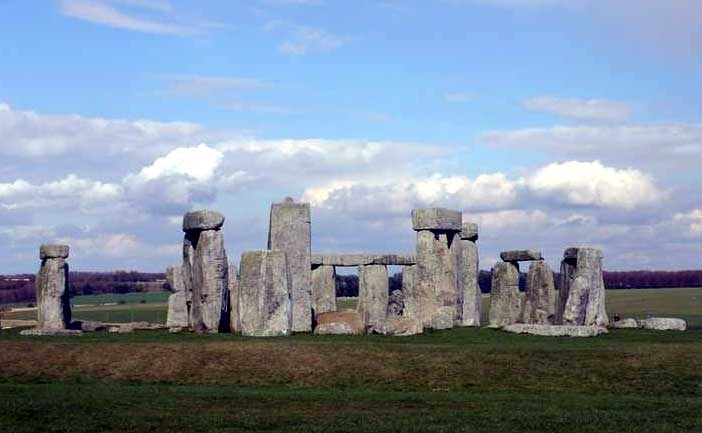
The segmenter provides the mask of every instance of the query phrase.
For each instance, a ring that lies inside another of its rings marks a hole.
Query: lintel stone
[[[40,250],[40,259],[59,258],[68,258],[69,254],[69,245],[41,245]]]
[[[221,213],[209,210],[200,210],[186,213],[183,220],[183,231],[186,232],[192,230],[218,230],[224,225],[225,218]]]
[[[462,213],[458,211],[442,208],[427,208],[425,209],[416,209],[412,210],[413,231],[429,230],[454,231],[459,232],[462,228]]]
[[[543,259],[541,251],[535,250],[512,250],[508,251],[501,252],[500,256],[503,261],[508,262],[531,261],[535,261]]]
[[[330,254],[328,255],[312,255],[312,266],[329,266],[346,267],[370,265],[398,265],[403,266],[416,264],[416,255],[386,254]]]
[[[460,234],[460,238],[463,240],[477,241],[479,237],[478,232],[478,225],[474,223],[463,223]]]

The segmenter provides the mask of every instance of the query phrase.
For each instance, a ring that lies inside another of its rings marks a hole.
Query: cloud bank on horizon
[[[415,247],[409,214],[414,207],[440,206],[463,210],[465,220],[479,223],[482,268],[490,268],[503,248],[540,248],[554,265],[567,245],[595,245],[605,249],[607,269],[699,269],[702,252],[702,125],[701,90],[696,84],[702,61],[680,47],[666,48],[662,39],[653,44],[648,33],[658,27],[619,0],[596,12],[589,1],[445,0],[428,9],[423,2],[362,2],[355,10],[329,1],[272,1],[212,3],[207,17],[189,3],[160,0],[63,0],[55,2],[35,28],[58,36],[44,47],[22,39],[32,55],[0,45],[9,66],[0,72],[0,239],[6,247],[0,257],[0,273],[34,272],[41,242],[71,243],[73,269],[135,269],[153,271],[180,260],[182,213],[206,206],[226,213],[225,238],[233,262],[243,250],[264,248],[269,204],[289,195],[313,204],[313,249],[320,252],[410,252]],[[699,3],[680,0],[654,6],[663,20],[686,16],[667,39],[683,38],[690,47],[699,47],[702,36],[691,26],[702,23]],[[0,40],[16,40],[31,12],[20,4],[0,5],[16,19],[0,18]],[[594,31],[609,22],[613,43]],[[499,34],[508,29],[521,37],[506,42]],[[426,22],[424,35],[414,35],[418,22]],[[623,13],[630,28],[620,27]]]

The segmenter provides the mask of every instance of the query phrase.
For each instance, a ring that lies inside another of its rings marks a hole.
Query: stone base
[[[606,328],[602,327],[578,326],[541,325],[533,324],[512,324],[502,328],[503,331],[520,334],[529,334],[543,336],[557,336],[580,337],[594,337],[608,332]]]
[[[399,317],[397,318],[390,318],[385,321],[375,325],[369,329],[369,333],[373,333],[383,335],[406,336],[421,334],[423,333],[423,326],[417,321],[410,318]]]
[[[81,330],[59,329],[46,329],[34,328],[21,331],[19,335],[28,336],[76,336],[84,334]]]
[[[340,312],[333,312],[323,313],[317,316],[317,325],[313,333],[319,335],[363,335],[365,332],[365,327],[359,315],[356,311],[344,311]]]

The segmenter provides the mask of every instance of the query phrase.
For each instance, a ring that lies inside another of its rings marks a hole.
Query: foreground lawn
[[[678,432],[702,430],[702,331],[695,330],[684,333],[622,330],[594,339],[549,338],[514,335],[487,329],[456,329],[405,338],[375,336],[355,337],[316,337],[308,335],[263,340],[220,335],[202,336],[147,332],[130,335],[96,334],[70,338],[26,338],[13,331],[0,332],[0,423],[5,431],[112,432],[194,431],[201,432],[272,431],[356,431],[585,432]]]

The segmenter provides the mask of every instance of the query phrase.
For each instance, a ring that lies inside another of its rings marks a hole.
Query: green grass
[[[169,292],[144,292],[140,293],[116,294],[85,295],[83,296],[77,296],[72,298],[72,304],[76,306],[81,305],[91,305],[109,303],[119,303],[123,302],[127,304],[138,304],[143,302],[150,303],[166,303],[170,294]]]

